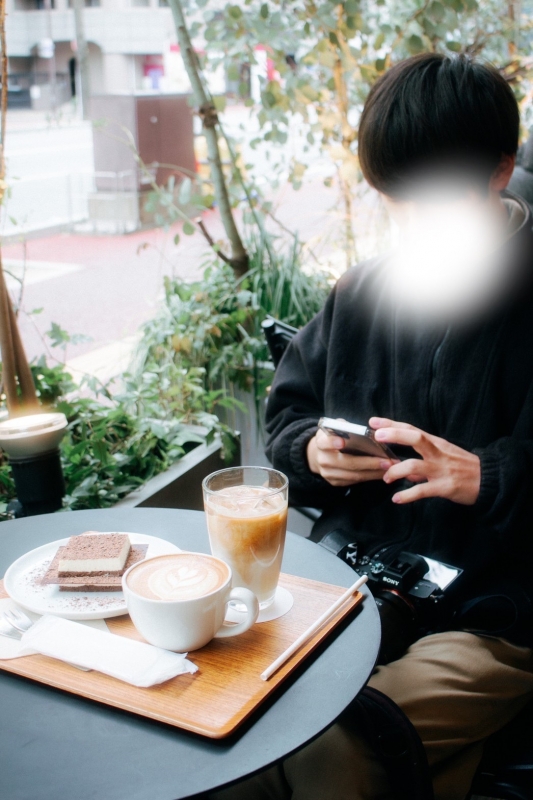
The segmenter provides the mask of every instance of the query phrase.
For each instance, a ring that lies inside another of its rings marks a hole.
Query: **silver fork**
[[[20,632],[13,627],[4,617],[0,617],[0,635],[17,640],[20,640],[21,636]]]
[[[4,617],[11,626],[21,633],[25,633],[35,623],[25,614],[17,609],[11,609],[4,612]]]

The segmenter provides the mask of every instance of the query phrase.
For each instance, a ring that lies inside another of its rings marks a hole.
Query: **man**
[[[321,313],[295,337],[279,366],[268,405],[268,453],[274,466],[288,475],[293,503],[324,508],[311,537],[317,542],[331,530],[340,530],[365,553],[387,560],[402,550],[429,556],[465,570],[450,591],[450,613],[396,661],[378,668],[369,683],[392,698],[411,719],[426,748],[437,800],[464,800],[480,758],[484,739],[507,723],[533,696],[532,624],[533,410],[533,237],[530,212],[524,201],[500,196],[511,177],[518,143],[519,112],[511,90],[496,70],[465,58],[426,54],[398,63],[372,88],[359,125],[359,160],[366,179],[382,195],[401,233],[396,255],[359,265],[342,276]],[[375,800],[393,796],[383,768],[348,720],[342,718],[328,732],[281,764],[220,796],[304,800]],[[377,441],[414,450],[403,460],[342,454],[343,440],[317,429],[321,415],[371,425]]]

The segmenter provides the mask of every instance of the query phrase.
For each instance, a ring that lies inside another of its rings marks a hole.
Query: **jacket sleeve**
[[[324,388],[326,379],[329,333],[335,298],[335,289],[331,294],[324,309],[296,335],[289,345],[277,369],[267,404],[266,418],[268,438],[266,452],[274,467],[285,473],[289,479],[291,503],[322,508],[345,494],[345,489],[333,487],[322,478],[309,470],[306,454],[307,444],[317,431],[318,420],[324,413]]]
[[[483,448],[477,448],[473,451],[480,457],[481,471],[480,493],[474,507],[480,522],[505,542],[510,530],[517,535],[523,534],[524,524],[530,527],[533,516],[533,386],[532,384],[512,435],[498,439]]]

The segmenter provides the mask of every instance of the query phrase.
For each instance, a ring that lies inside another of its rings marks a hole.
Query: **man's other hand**
[[[384,443],[411,446],[423,457],[419,459],[407,459],[399,463],[392,464],[382,476],[386,484],[401,479],[406,479],[418,485],[396,493],[392,498],[393,502],[400,504],[430,497],[441,497],[460,504],[473,505],[479,496],[481,471],[479,457],[438,437],[427,433],[409,424],[372,416],[369,422],[370,426],[376,430],[375,439]]]
[[[381,480],[388,469],[393,466],[393,461],[375,457],[356,456],[339,452],[346,444],[342,437],[332,436],[321,430],[309,441],[307,448],[307,458],[311,472],[318,474],[333,486],[346,487],[359,483],[374,480]]]

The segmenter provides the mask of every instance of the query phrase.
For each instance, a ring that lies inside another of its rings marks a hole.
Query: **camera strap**
[[[318,544],[328,550],[333,554],[341,558],[354,566],[356,561],[358,548],[357,543],[353,541],[353,535],[344,530],[339,528],[331,531],[326,534]],[[344,549],[347,552],[343,553]]]

